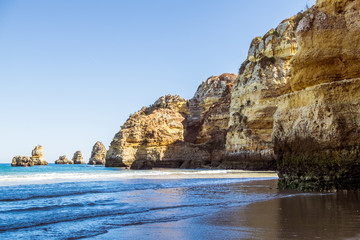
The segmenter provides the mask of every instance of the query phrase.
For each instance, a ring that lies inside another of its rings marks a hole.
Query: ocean
[[[0,239],[156,239],[287,239],[291,238],[304,239],[360,239],[360,196],[357,192],[337,193],[303,193],[287,191],[280,191],[276,188],[277,178],[275,173],[226,170],[190,170],[174,169],[130,170],[83,165],[54,165],[28,167],[10,167],[10,164],[0,164]]]

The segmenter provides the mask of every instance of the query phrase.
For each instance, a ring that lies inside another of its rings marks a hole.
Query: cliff
[[[302,190],[319,190],[360,189],[360,161],[359,156],[360,132],[360,2],[348,0],[318,0],[315,6],[307,11],[297,27],[296,33],[299,50],[293,58],[291,64],[290,88],[288,93],[280,97],[278,101],[278,108],[274,116],[273,142],[278,158],[279,186],[283,188],[294,188]]]
[[[241,66],[232,91],[230,109],[230,120],[226,140],[226,149],[227,153],[225,158],[224,165],[233,168],[260,170],[263,169],[267,170],[276,168],[275,158],[272,140],[273,116],[277,108],[277,98],[289,87],[290,67],[290,61],[296,52],[297,46],[297,42],[295,36],[295,29],[298,23],[302,13],[292,18],[285,20],[277,27],[271,30],[262,37],[258,37],[253,40],[249,50],[247,59]]]
[[[199,86],[193,98],[187,101],[181,97],[168,95],[160,98],[151,106],[142,108],[141,110],[130,116],[121,129],[115,136],[107,153],[106,160],[106,166],[129,167],[136,169],[143,169],[155,167],[192,168],[208,166],[212,164],[218,165],[225,148],[225,136],[229,118],[229,110],[231,87],[237,75],[232,74],[222,74],[224,75],[209,78]]]
[[[154,167],[182,167],[186,168],[213,167],[261,170],[277,169],[279,173],[279,187],[303,190],[315,190],[328,191],[346,189],[360,189],[360,58],[360,2],[352,0],[318,0],[314,7],[281,22],[279,26],[271,30],[262,37],[255,38],[251,43],[247,58],[240,68],[239,75],[224,74],[218,77],[211,77],[201,84],[192,99],[186,101],[178,96],[165,96],[156,101],[152,106],[142,109],[130,117],[115,136],[106,157],[106,166],[118,166],[144,169]]]

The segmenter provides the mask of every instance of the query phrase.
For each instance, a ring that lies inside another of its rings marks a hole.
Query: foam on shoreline
[[[259,172],[255,171],[231,170],[194,170],[164,169],[142,170],[135,170],[115,169],[112,171],[101,170],[93,172],[61,172],[41,173],[4,175],[0,176],[0,186],[5,186],[29,184],[46,184],[50,183],[96,181],[112,181],[128,179],[188,179],[211,178],[229,178],[227,179],[236,178],[277,178],[277,173],[270,171],[263,171]]]

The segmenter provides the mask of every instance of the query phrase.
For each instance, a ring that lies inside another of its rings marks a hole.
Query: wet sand
[[[233,207],[225,208],[204,216],[178,221],[124,227],[111,230],[107,233],[91,239],[211,239],[325,239],[360,239],[360,193],[352,192],[331,193],[327,194],[315,193],[302,193],[276,190],[276,180],[266,180],[264,181],[255,181],[245,186],[247,191],[254,191],[258,194],[269,195],[269,200],[253,203],[240,207]]]

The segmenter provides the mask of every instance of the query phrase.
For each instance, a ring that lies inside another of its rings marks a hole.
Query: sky
[[[20,155],[30,156],[33,148],[40,143],[44,148],[44,156],[51,164],[61,155],[65,155],[70,159],[77,150],[81,150],[87,163],[95,141],[102,141],[108,149],[112,139],[131,113],[138,111],[143,106],[149,106],[161,96],[168,94],[176,94],[187,99],[191,98],[199,85],[210,76],[225,73],[237,73],[241,64],[246,58],[251,40],[257,36],[261,36],[284,20],[314,4],[315,0],[251,0],[112,0],[0,0],[0,163],[10,163],[13,156]]]

